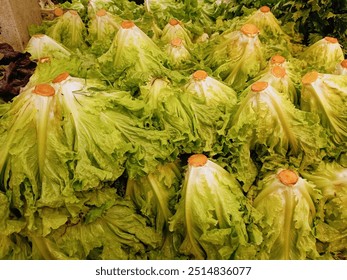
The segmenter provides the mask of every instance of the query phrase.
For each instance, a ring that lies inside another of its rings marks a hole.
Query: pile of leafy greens
[[[0,100],[9,101],[14,97],[19,94],[21,87],[24,87],[28,82],[31,76],[34,72],[36,67],[36,63],[30,59],[30,54],[26,52],[25,53],[19,52],[14,50],[12,46],[6,43],[0,43]]]
[[[14,52],[7,44],[1,44],[0,161],[0,259],[239,259],[347,259],[347,201],[346,197],[347,139],[346,8],[343,1],[315,1],[163,0],[130,1],[126,0],[73,0],[42,8],[54,12],[40,25],[30,27],[31,38],[24,53]]]

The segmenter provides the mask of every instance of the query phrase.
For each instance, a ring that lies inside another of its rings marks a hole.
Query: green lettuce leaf
[[[0,226],[1,234],[4,236],[9,236],[14,233],[19,233],[25,226],[26,225],[24,219],[16,217],[16,215],[10,210],[11,208],[11,201],[10,197],[6,196],[6,194],[2,192],[0,192]]]
[[[59,7],[69,10],[74,10],[78,12],[80,16],[84,18],[84,17],[87,12],[87,7],[90,1],[91,2],[93,1],[85,0],[71,0],[69,1],[64,1],[63,3],[59,4]]]
[[[161,241],[160,237],[153,228],[147,226],[145,218],[137,214],[134,205],[129,201],[123,200],[115,195],[109,201],[99,207],[88,209],[90,210],[83,213],[86,215],[74,223],[68,223],[44,237],[33,233],[30,234],[30,238],[33,245],[33,259],[116,259],[120,260],[135,259],[142,259],[146,258],[147,250],[157,248]]]
[[[102,89],[100,86],[91,90],[91,94],[96,94],[100,100],[100,110],[98,114],[101,122],[111,131],[114,138],[109,140],[105,139],[104,141],[116,142],[121,141],[116,153],[123,151],[126,159],[125,164],[125,171],[130,178],[134,178],[138,176],[143,176],[155,170],[157,165],[175,160],[177,157],[178,151],[174,141],[170,138],[171,136],[168,130],[159,130],[155,127],[151,126],[146,123],[146,113],[145,104],[142,100],[133,98],[129,92],[125,92],[110,88]],[[86,98],[90,103],[91,108],[95,107],[97,103],[92,98]],[[116,167],[111,164],[110,168]]]
[[[57,101],[54,93],[54,89],[50,85],[45,85],[46,95],[42,95],[42,86],[26,89],[12,102],[11,107],[1,119],[1,126],[2,128],[0,138],[1,147],[0,154],[1,189],[5,191],[10,199],[11,208],[15,209],[18,213],[28,221],[28,227],[31,227],[33,223],[33,216],[36,209],[36,201],[42,200],[47,193],[50,198],[48,204],[53,206],[62,205],[65,199],[72,201],[75,198],[71,196],[70,175],[72,170],[69,165],[73,158],[73,152],[67,148],[61,123],[59,116],[54,113],[56,110],[55,105]]]
[[[70,73],[72,76],[81,78],[97,80],[101,81],[105,81],[105,84],[109,84],[106,77],[101,73],[100,67],[98,63],[96,58],[92,55],[87,53],[73,53],[67,58],[56,58],[52,56],[48,56],[40,58],[37,62],[37,66],[34,72],[29,81],[28,86],[33,86],[39,83],[49,83],[60,74],[66,72]]]
[[[55,86],[62,112],[63,126],[67,144],[70,150],[75,152],[77,159],[74,164],[74,182],[75,188],[84,190],[96,187],[102,182],[113,182],[123,173],[127,150],[131,149],[129,144],[123,141],[122,137],[120,132],[116,130],[100,116],[101,112],[109,102],[109,97],[101,94],[93,94],[93,92],[88,91],[88,87],[103,88],[103,84],[97,81],[86,80],[63,74],[65,80],[56,79]]]
[[[8,111],[10,107],[10,103],[5,103],[5,102],[1,100],[0,103],[0,118]]]
[[[316,226],[316,233],[317,239],[324,243],[326,246],[327,251],[336,256],[340,254],[347,255],[347,245],[346,247],[347,234],[347,169],[335,162],[322,162],[317,170],[309,172],[310,171],[301,172],[304,178],[314,183],[315,187],[320,190],[323,196],[320,202],[319,207],[320,220]]]
[[[245,19],[245,23],[250,23],[256,25],[260,30],[260,34],[259,36],[262,43],[269,45],[274,45],[278,48],[280,44],[283,49],[291,50],[290,37],[282,30],[280,22],[277,19],[272,12],[270,8],[266,6],[262,6],[262,7],[250,15]]]
[[[179,152],[184,151],[189,153],[199,147],[198,135],[196,130],[197,126],[194,116],[195,114],[192,107],[187,93],[174,86],[168,79],[160,79],[158,78],[140,88],[140,98],[146,103],[145,122],[157,129],[169,132],[171,140],[177,148]]]
[[[158,165],[172,160],[177,157],[177,148],[171,142],[169,138],[170,135],[165,131],[156,130],[151,128],[146,128],[141,120],[128,113],[126,114],[111,109],[101,114],[101,118],[111,127],[121,135],[121,139],[131,147],[126,154],[125,170],[130,178],[135,178],[139,176],[143,176],[155,170]]]
[[[154,23],[160,31],[157,35],[161,35],[162,30],[171,18],[177,18],[177,17],[181,18],[181,10],[184,4],[174,0],[144,0],[144,8],[146,13],[143,18],[149,17],[152,23]]]
[[[88,3],[88,11],[89,15],[95,15],[100,9],[104,9],[111,13],[111,14],[119,16],[121,18],[131,20],[139,19],[143,16],[144,10],[144,9],[143,5],[138,5],[134,2],[136,1],[120,0],[90,0]]]
[[[127,183],[126,192],[126,196],[130,198],[141,212],[145,216],[151,221],[151,225],[161,234],[165,236],[167,234],[168,226],[168,222],[175,210],[177,195],[181,181],[181,171],[178,162],[173,162],[157,166],[156,170],[145,176],[135,179],[129,179]]]
[[[7,235],[0,234],[0,260],[30,260],[31,258],[31,247],[28,239],[25,237],[18,234],[12,234],[7,236]]]

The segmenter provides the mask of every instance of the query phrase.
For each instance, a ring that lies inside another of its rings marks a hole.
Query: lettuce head
[[[280,169],[276,171],[266,174],[262,180],[258,182],[257,187],[260,192],[254,197],[253,206],[264,216],[260,226],[264,239],[259,248],[257,259],[288,260],[315,259],[319,257],[316,247],[316,241],[313,230],[314,220],[316,214],[315,203],[319,197],[319,193],[315,190],[315,186],[311,183],[300,177],[296,171],[289,169]]]
[[[321,191],[323,197],[320,201],[319,206],[319,219],[316,224],[316,235],[318,240],[322,243],[321,248],[323,252],[321,253],[330,252],[334,258],[343,256],[347,257],[347,186],[347,169],[334,161],[332,162],[322,162],[317,170],[302,172],[303,177],[313,183],[317,189]]]
[[[155,128],[168,133],[172,142],[179,150],[189,153],[195,150],[199,145],[196,121],[194,117],[194,111],[191,105],[188,93],[175,86],[167,79],[161,78],[157,78],[143,86],[140,87],[140,98],[146,103],[145,122],[149,125]]]
[[[151,225],[160,233],[163,233],[164,237],[168,232],[169,220],[175,211],[177,195],[181,182],[181,169],[177,161],[163,164],[157,166],[156,170],[145,176],[140,177],[136,179],[130,179],[127,181],[126,196],[132,200],[143,215],[147,217],[151,221]]]
[[[22,91],[1,118],[0,141],[1,145],[0,154],[0,180],[1,190],[8,195],[11,208],[21,219],[26,221],[28,229],[33,226],[33,220],[37,205],[44,201],[44,206],[57,207],[74,202],[76,198],[72,186],[70,177],[72,170],[71,164],[74,158],[74,154],[67,146],[59,112],[56,91],[51,84],[38,84]]]
[[[194,154],[188,160],[188,167],[184,176],[184,180],[181,192],[181,198],[177,206],[177,210],[175,214],[170,220],[170,230],[181,236],[182,234],[183,241],[179,249],[181,253],[192,257],[196,259],[230,259],[237,251],[240,245],[245,245],[248,239],[246,226],[243,218],[245,214],[245,198],[237,181],[234,177],[220,166],[212,161],[202,154]]]
[[[98,58],[99,62],[102,64],[104,73],[108,75],[114,75],[117,77],[124,77],[120,80],[127,79],[132,81],[136,84],[143,82],[147,82],[153,76],[159,75],[163,70],[163,64],[166,60],[166,56],[162,50],[139,28],[135,24],[133,21],[122,21],[120,28],[116,34],[109,50]]]
[[[347,59],[344,59],[344,60],[337,64],[335,70],[334,74],[343,75],[347,76]]]
[[[77,48],[81,49],[86,46],[85,42],[86,30],[84,23],[76,10],[69,10],[61,16],[56,18],[54,23],[46,30],[45,34],[57,41],[61,43],[65,46],[70,49],[77,49]]]
[[[282,95],[273,87],[268,82],[262,81],[258,81],[248,88],[242,94],[243,98],[239,101],[238,107],[236,113],[232,116],[231,125],[228,135],[232,157],[232,164],[237,171],[240,180],[252,184],[252,178],[248,175],[256,173],[249,170],[254,170],[254,166],[252,163],[251,154],[256,155],[258,159],[265,159],[267,156],[276,155],[284,157],[289,156],[293,156],[301,159],[299,164],[304,166],[318,163],[322,159],[321,151],[326,145],[326,135],[319,123],[319,119],[317,115],[297,109],[290,100]]]
[[[239,31],[235,31],[221,36],[222,36],[221,43],[217,43],[215,47],[213,48],[207,61],[215,70],[214,74],[218,76],[227,84],[237,91],[242,91],[248,81],[256,76],[266,65],[262,44],[258,38],[259,28],[252,24],[245,24]]]
[[[101,119],[101,112],[109,101],[108,96],[97,95],[87,89],[93,87],[101,89],[105,86],[98,81],[72,77],[68,73],[64,72],[53,80],[62,109],[62,116],[64,120],[64,129],[66,137],[66,141],[70,150],[78,154],[74,169],[74,182],[76,188],[87,189],[97,186],[102,182],[108,181],[111,182],[118,178],[124,171],[125,155],[129,148],[129,144],[124,142],[119,132],[115,130],[105,121]]]
[[[197,125],[196,129],[201,142],[202,151],[216,153],[221,148],[221,144],[219,143],[219,136],[226,134],[226,126],[236,106],[237,100],[237,95],[234,90],[211,76],[204,70],[198,70],[193,73],[185,86],[185,90],[189,95],[189,103],[193,110],[195,120]]]
[[[298,105],[299,99],[297,90],[294,82],[288,74],[286,68],[279,66],[275,65],[270,68],[266,73],[261,76],[260,76],[259,80],[267,82],[270,85],[275,89],[276,89],[278,93],[283,95],[286,98],[290,100],[293,104]]]
[[[114,189],[110,188],[104,188],[100,192],[96,192],[85,194],[84,198],[89,207],[85,206],[83,210],[83,214],[76,219],[69,219],[62,225],[53,231],[46,233],[42,233],[42,225],[38,224],[38,231],[29,231],[28,235],[32,245],[32,259],[61,260],[76,260],[87,259],[114,260],[143,259],[147,258],[147,249],[155,249],[160,245],[161,237],[152,227],[148,226],[146,218],[136,213],[135,207],[131,201],[123,199],[116,195]]]
[[[316,70],[308,73],[302,78],[301,105],[302,110],[312,112],[319,115],[321,125],[328,131],[331,140],[337,145],[342,145],[346,142],[347,132],[346,128],[347,114],[345,105],[347,101],[347,76],[341,75],[326,74],[318,73]]]
[[[326,73],[333,73],[335,69],[336,65],[344,59],[344,54],[342,49],[337,39],[333,37],[325,37],[308,47],[301,55],[301,59],[306,60],[308,66],[315,70],[319,72]]]
[[[323,217],[326,222],[334,228],[342,232],[345,232],[347,228],[347,209],[346,211],[347,196],[346,187],[347,169],[335,161],[331,162],[322,162],[317,170],[311,171],[305,171],[301,172],[303,177],[315,184],[316,188],[320,190],[323,196],[322,200],[323,206],[324,215]]]
[[[193,63],[191,63],[192,56],[190,52],[184,45],[182,39],[177,37],[173,39],[166,45],[165,50],[169,58],[170,63],[174,69],[180,69],[188,67],[193,65]]]
[[[192,46],[192,36],[188,30],[184,27],[183,23],[178,20],[174,18],[171,18],[164,28],[162,32],[161,38],[160,38],[162,42],[166,43],[166,44],[171,42],[172,40],[176,38],[180,38],[183,42],[184,45],[188,47],[188,48]]]
[[[42,34],[37,34],[32,36],[26,46],[25,51],[31,54],[31,59],[36,60],[47,57],[52,57],[57,58],[68,59],[72,55],[71,51],[64,46],[63,45],[52,38],[46,35]]]
[[[260,30],[260,34],[259,36],[263,43],[271,45],[277,45],[282,44],[285,49],[290,48],[290,38],[282,29],[280,23],[273,14],[268,6],[262,6],[256,11],[247,18],[246,23],[255,24]]]
[[[95,16],[91,18],[88,24],[88,35],[87,40],[91,46],[91,51],[97,56],[101,55],[108,50],[111,45],[113,39],[120,27],[122,20],[121,18],[108,12],[104,9],[101,9],[96,12]]]

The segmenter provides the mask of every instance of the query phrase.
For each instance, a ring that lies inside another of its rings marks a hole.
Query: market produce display
[[[162,0],[158,1],[146,0],[141,4],[125,0],[73,0],[41,8],[53,12],[40,26],[30,26],[31,38],[23,53],[14,52],[8,45],[0,45],[1,74],[0,111],[0,259],[121,259],[162,260],[183,259],[294,260],[347,259],[347,91],[346,34],[337,28],[320,30],[309,34],[301,28],[310,25],[304,21],[297,23],[282,13],[291,5],[291,13],[300,19],[297,9],[316,15],[306,4],[263,1]]]

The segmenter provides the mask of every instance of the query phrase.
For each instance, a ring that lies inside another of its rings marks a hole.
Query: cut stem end
[[[207,162],[208,158],[203,154],[196,154],[191,156],[190,156],[188,160],[188,164],[191,166],[195,167],[199,167],[204,166]]]

